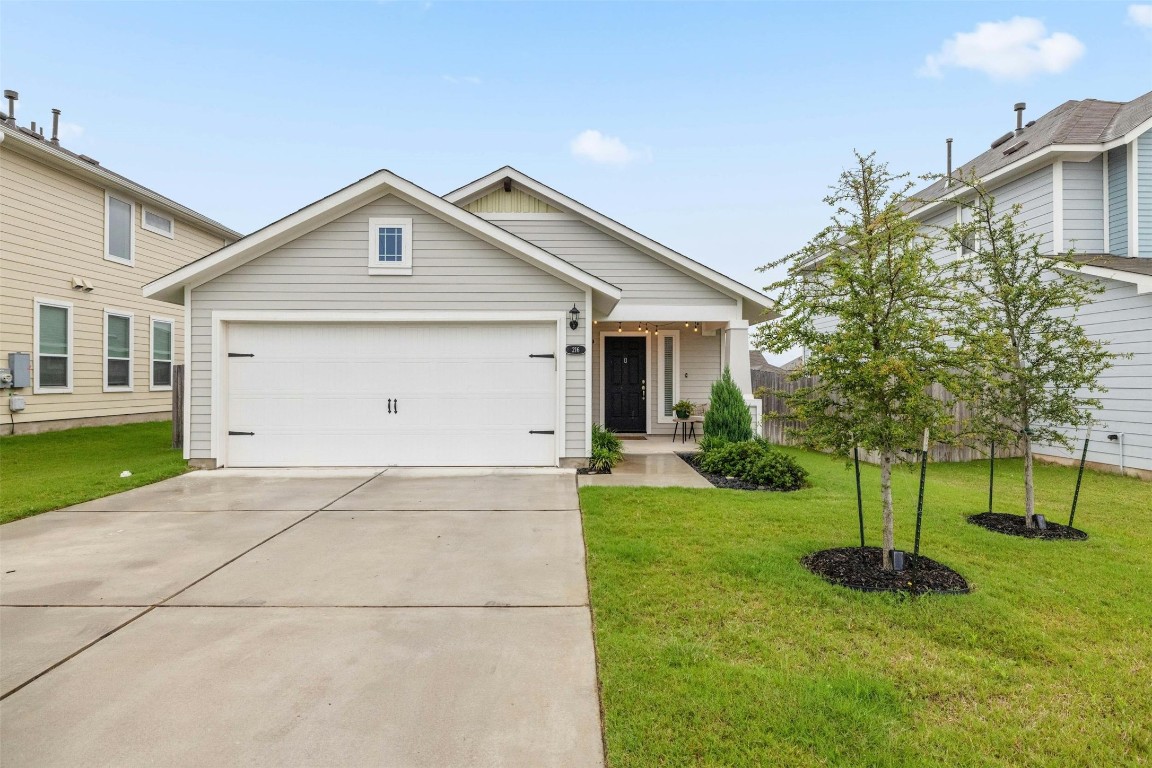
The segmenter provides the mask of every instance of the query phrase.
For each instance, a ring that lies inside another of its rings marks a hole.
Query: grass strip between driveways
[[[705,489],[584,487],[581,493],[610,766],[1011,766],[1152,765],[1152,483],[1086,471],[1075,525],[1091,534],[1088,542],[1040,541],[1000,535],[967,523],[965,516],[987,510],[987,463],[930,465],[922,553],[957,569],[974,586],[972,595],[908,598],[856,592],[826,583],[800,566],[800,557],[815,550],[858,543],[853,470],[831,457],[789,449],[812,474],[813,488],[789,494]],[[1037,470],[1038,511],[1066,523],[1076,470],[1042,465]],[[918,475],[910,471],[896,474],[897,545],[911,550]],[[1022,463],[998,462],[996,512],[1022,512]],[[878,469],[863,468],[868,544],[880,544]]]
[[[171,421],[162,421],[110,426],[88,427],[29,435],[0,437],[0,524],[149,484],[184,473],[188,468],[180,450],[171,448]],[[130,478],[119,477],[122,470],[133,472]]]

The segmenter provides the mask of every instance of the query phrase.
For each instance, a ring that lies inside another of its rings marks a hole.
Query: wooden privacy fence
[[[184,422],[184,364],[172,366],[172,448],[181,450],[183,446]]]
[[[763,436],[770,442],[783,445],[796,445],[800,442],[790,435],[790,430],[802,426],[802,422],[788,416],[788,407],[780,392],[790,393],[813,384],[814,377],[803,377],[791,381],[787,373],[759,370],[752,370],[752,391],[761,393],[762,411],[766,416],[761,428]],[[930,447],[929,457],[932,461],[943,462],[967,461],[985,458],[987,454],[968,445],[936,443]],[[958,435],[964,423],[970,415],[968,404],[958,400],[951,395],[940,385],[932,385],[931,392],[933,396],[949,405],[953,418],[952,432]],[[1003,458],[1021,455],[1018,451],[997,449],[997,457]],[[862,454],[861,458],[874,463],[878,462],[878,457],[868,454]]]

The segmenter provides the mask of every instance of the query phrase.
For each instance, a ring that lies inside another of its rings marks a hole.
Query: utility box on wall
[[[29,353],[16,352],[8,353],[8,367],[11,373],[12,379],[10,386],[13,388],[26,388],[30,386],[30,357]]]

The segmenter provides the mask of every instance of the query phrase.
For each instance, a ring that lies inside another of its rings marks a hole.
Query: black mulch
[[[787,492],[771,486],[760,485],[736,478],[705,472],[699,466],[699,454],[686,452],[676,454],[692,467],[715,487],[720,488],[738,490],[749,490],[779,492]]]
[[[967,582],[959,573],[944,565],[927,557],[906,554],[907,568],[900,572],[882,570],[882,550],[877,547],[864,547],[862,558],[860,547],[843,547],[819,551],[802,557],[801,562],[808,569],[831,583],[862,591],[886,591],[916,594],[966,594],[971,590]]]
[[[578,475],[612,474],[611,469],[605,470],[594,470],[588,467],[580,467],[576,469]]]
[[[1056,540],[1087,540],[1088,534],[1084,531],[1049,521],[1047,521],[1047,530],[1027,527],[1025,516],[1002,513],[991,513],[985,512],[968,517],[968,522],[998,533],[1029,538]]]

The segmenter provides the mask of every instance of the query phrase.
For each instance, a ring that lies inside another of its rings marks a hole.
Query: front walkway
[[[464,766],[603,766],[594,656],[578,503],[570,471],[412,470],[217,471],[200,472],[0,527],[0,764],[48,766]]]
[[[579,475],[579,486],[630,486],[712,488],[711,484],[675,454],[683,452],[693,452],[697,450],[696,444],[690,439],[684,443],[678,436],[674,442],[669,435],[648,435],[643,439],[622,439],[624,458],[608,475]]]

